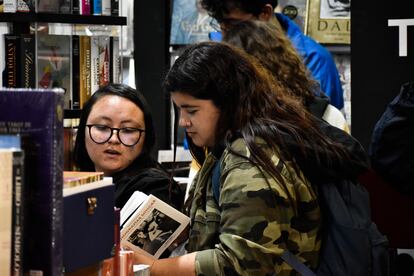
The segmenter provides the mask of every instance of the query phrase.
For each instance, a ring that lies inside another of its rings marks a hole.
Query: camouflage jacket
[[[196,252],[196,275],[295,275],[295,271],[279,257],[283,251],[288,249],[311,268],[315,268],[318,262],[320,246],[320,232],[321,216],[319,206],[316,199],[316,193],[307,180],[303,176],[299,177],[291,167],[280,162],[278,156],[267,148],[265,143],[261,142],[266,153],[271,154],[271,159],[281,170],[281,174],[288,186],[288,191],[293,201],[289,201],[286,191],[279,183],[262,172],[248,160],[231,153],[226,149],[221,158],[221,187],[218,207],[213,196],[211,175],[217,158],[210,153],[194,180],[190,193],[193,199],[190,211],[191,223],[191,229],[187,248],[188,252]],[[245,156],[250,156],[243,139],[237,139],[231,146],[233,150]]]

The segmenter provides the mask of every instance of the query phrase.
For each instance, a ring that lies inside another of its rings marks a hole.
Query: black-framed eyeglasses
[[[120,128],[113,128],[108,126],[97,124],[89,124],[91,125],[86,125],[89,129],[89,135],[92,140],[93,141],[98,144],[104,144],[110,140],[115,130],[117,131],[117,137],[120,142],[124,145],[130,147],[136,145],[139,141],[142,135],[145,130],[137,128],[128,127]]]

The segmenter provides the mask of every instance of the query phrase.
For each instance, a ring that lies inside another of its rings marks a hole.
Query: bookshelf
[[[69,14],[47,13],[0,13],[0,25],[8,26],[8,34],[19,36],[27,34],[33,34],[36,41],[34,64],[36,79],[30,88],[41,88],[39,72],[39,63],[41,60],[41,53],[42,49],[39,38],[42,35],[66,35],[68,40],[74,36],[87,36],[91,37],[104,36],[110,37],[111,36],[118,38],[117,54],[119,57],[119,73],[117,78],[120,83],[122,80],[122,39],[122,26],[127,25],[127,18],[122,16],[111,16],[89,15]],[[62,86],[70,92],[70,102],[65,107],[65,117],[70,118],[79,118],[80,114],[80,108],[75,106],[73,97],[74,91],[74,84]],[[67,66],[72,70],[73,62],[73,42],[70,40],[70,48],[65,49],[69,54]],[[71,82],[74,77],[71,72],[65,72],[67,79]],[[22,61],[17,61],[18,65],[22,66]],[[2,79],[1,85],[7,87]],[[81,74],[80,79],[85,78]],[[22,88],[18,84],[16,88]],[[4,49],[1,50],[3,55]]]

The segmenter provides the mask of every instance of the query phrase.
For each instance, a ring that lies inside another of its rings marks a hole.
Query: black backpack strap
[[[282,259],[288,264],[296,271],[302,275],[305,276],[316,276],[316,274],[308,267],[303,263],[299,261],[299,259],[289,251],[287,250],[285,250],[281,256]]]
[[[220,162],[221,164],[220,160],[221,159],[217,160],[213,168],[212,173],[212,183],[213,195],[215,200],[217,204],[219,204],[220,188],[221,188],[220,183],[221,169]]]

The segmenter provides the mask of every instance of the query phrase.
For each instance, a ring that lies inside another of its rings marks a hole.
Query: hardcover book
[[[102,15],[109,16],[111,15],[111,0],[102,0]]]
[[[12,168],[13,156],[11,150],[0,149],[0,208],[2,216],[0,223],[0,275],[10,275],[11,268],[12,244],[12,195],[13,185],[12,174],[13,166]]]
[[[110,78],[110,37],[106,36],[99,36],[99,75],[100,77],[99,82],[99,86],[101,87],[106,85],[109,84]]]
[[[350,1],[346,0],[342,1],[318,0],[314,0],[312,1],[308,1],[307,14],[307,19],[305,33],[321,43],[332,44],[350,44],[350,28],[351,30],[350,22]]]
[[[136,191],[130,198],[121,210],[121,244],[135,251],[157,258],[170,246],[182,231],[186,228],[190,221],[190,218],[156,197],[152,195],[148,196],[142,192]]]
[[[170,44],[177,45],[189,44],[209,40],[208,34],[214,31],[213,27],[209,26],[212,19],[202,7],[199,0],[175,0],[173,4],[173,8],[171,25],[170,40]]]
[[[3,0],[3,12],[6,13],[16,13],[17,9],[17,0]]]
[[[91,1],[94,1],[92,0],[79,0],[79,8],[80,14],[85,15],[91,15]]]
[[[72,5],[71,0],[38,0],[38,12],[47,13],[55,13],[70,14],[71,12]]]
[[[79,109],[81,108],[80,103],[80,43],[80,39],[78,35],[73,35],[72,38],[72,89],[71,93],[72,93],[71,99],[72,97],[72,108],[75,109]]]
[[[91,39],[91,46],[90,50],[91,56],[90,54],[91,66],[91,94],[92,94],[97,90],[99,89],[100,85],[100,55],[100,41],[99,43],[100,37],[98,36],[93,36],[89,39]]]
[[[35,1],[33,0],[17,0],[17,12],[23,12],[27,13],[30,12],[34,12],[35,10]]]
[[[19,36],[6,34],[4,35],[5,47],[5,56],[4,54],[6,60],[5,64],[5,68],[3,72],[3,86],[9,88],[14,88],[18,87],[19,81],[18,69],[19,61],[19,40],[20,40]]]
[[[119,0],[111,0],[111,15],[114,16],[119,16]]]
[[[84,104],[91,96],[92,91],[91,88],[91,36],[80,36],[80,48],[79,46],[80,51],[79,55],[80,59],[80,107],[82,108]]]
[[[102,0],[91,0],[92,5],[93,9],[93,15],[102,15]]]
[[[62,231],[63,201],[62,197],[63,179],[63,91],[14,89],[15,91],[6,90],[0,91],[0,132],[8,134],[19,134],[22,138],[22,148],[25,153],[24,188],[24,216],[23,225],[24,229],[23,242],[23,263],[24,273],[41,273],[46,276],[62,275]]]
[[[49,35],[39,34],[37,39],[38,43],[38,60],[37,65],[38,83],[38,87],[44,89],[57,88],[61,88],[65,91],[64,96],[65,94],[64,109],[71,109],[71,66],[70,62],[71,52],[70,48],[71,42],[71,37],[66,35]]]
[[[110,82],[113,83],[120,83],[122,78],[121,75],[121,63],[119,51],[119,37],[110,37]]]
[[[64,203],[63,236],[63,261],[65,272],[71,272],[76,270],[99,262],[111,257],[114,244],[114,186],[110,177],[106,177],[101,180],[82,185],[65,188],[63,189]]]
[[[35,64],[35,39],[34,35],[28,34],[22,34],[20,37],[20,58],[21,60],[19,66],[19,71],[20,83],[18,87],[25,88],[36,88],[36,78],[35,71],[36,73]]]

